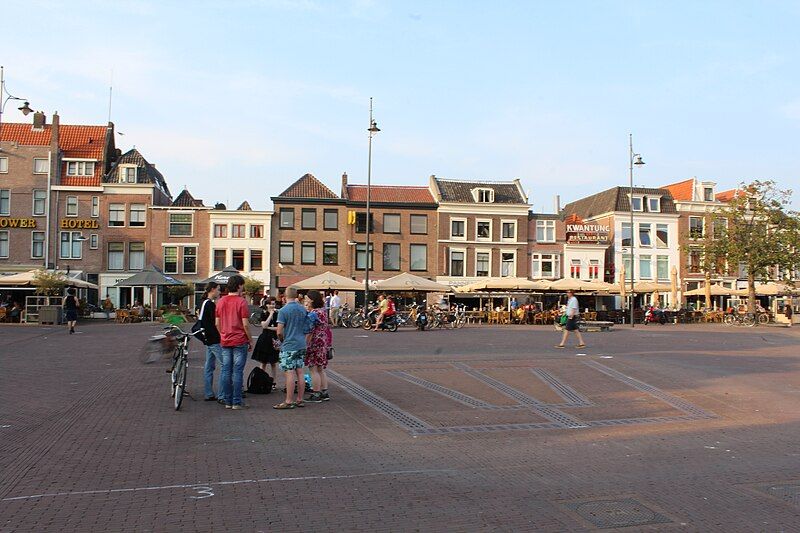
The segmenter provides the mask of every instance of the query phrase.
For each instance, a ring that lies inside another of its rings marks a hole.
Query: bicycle
[[[759,323],[758,317],[753,313],[744,313],[740,314],[736,313],[730,313],[725,315],[723,322],[727,325],[752,327]]]
[[[164,337],[170,339],[176,343],[172,357],[172,367],[167,371],[170,375],[170,388],[171,396],[174,400],[174,406],[176,411],[180,409],[184,394],[189,394],[186,391],[186,382],[188,370],[188,342],[191,337],[202,333],[205,329],[201,328],[195,332],[184,332],[177,326],[173,325],[164,328],[167,332]]]

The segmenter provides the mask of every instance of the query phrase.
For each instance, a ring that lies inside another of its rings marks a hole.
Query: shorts
[[[285,372],[297,369],[302,369],[304,366],[304,360],[306,353],[305,348],[300,350],[292,351],[281,351],[279,357],[279,365],[281,370]]]
[[[578,317],[572,317],[567,320],[565,327],[566,331],[573,331],[578,330]]]

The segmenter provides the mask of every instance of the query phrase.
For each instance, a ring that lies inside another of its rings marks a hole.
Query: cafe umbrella
[[[155,288],[160,287],[182,285],[182,282],[162,272],[154,266],[151,266],[146,269],[126,279],[121,281],[114,285],[116,287],[147,287],[150,289],[151,311],[151,322],[154,317],[154,309],[153,296]]]
[[[224,267],[223,270],[198,283],[204,285],[210,282],[215,282],[221,286],[227,285],[229,279],[234,275],[240,274],[239,270],[231,265]]]

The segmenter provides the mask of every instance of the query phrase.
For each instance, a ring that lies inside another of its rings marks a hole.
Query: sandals
[[[587,346],[584,344],[579,344],[575,346],[578,348],[583,348]]]
[[[303,400],[296,402],[293,404],[295,407],[304,408],[305,406],[305,404]]]
[[[565,347],[566,346],[562,345],[558,344],[560,345],[556,345],[553,347],[560,349],[564,349]]]
[[[282,402],[278,404],[273,406],[273,409],[283,410],[288,409],[294,409],[296,404],[292,403],[290,403]]]

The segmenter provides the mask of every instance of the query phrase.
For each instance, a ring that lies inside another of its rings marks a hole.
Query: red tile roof
[[[720,192],[716,194],[716,200],[723,202],[728,202],[735,198],[738,192],[738,189],[731,189],[729,190]]]
[[[674,200],[685,201],[692,201],[694,197],[694,177],[686,180],[661,187],[663,189],[669,190]]]
[[[340,199],[337,195],[310,173],[307,173],[300,178],[291,185],[283,192],[278,196],[285,198],[299,198],[322,199]]]
[[[429,189],[423,186],[404,186],[370,185],[370,202],[385,203],[414,204],[435,204],[435,201]],[[367,194],[367,185],[347,185],[346,189],[347,199],[354,202],[366,202]]]
[[[59,125],[59,139],[60,149],[64,151],[64,157],[84,158],[102,160],[103,156],[107,126],[67,125]],[[52,133],[52,124],[47,124],[40,130],[34,130],[31,124],[21,123],[3,123],[0,138],[4,141],[13,141],[22,145],[45,146],[50,145]]]
[[[99,171],[96,169],[94,176],[63,176],[61,179],[61,185],[72,186],[101,186],[101,179],[99,175]]]

